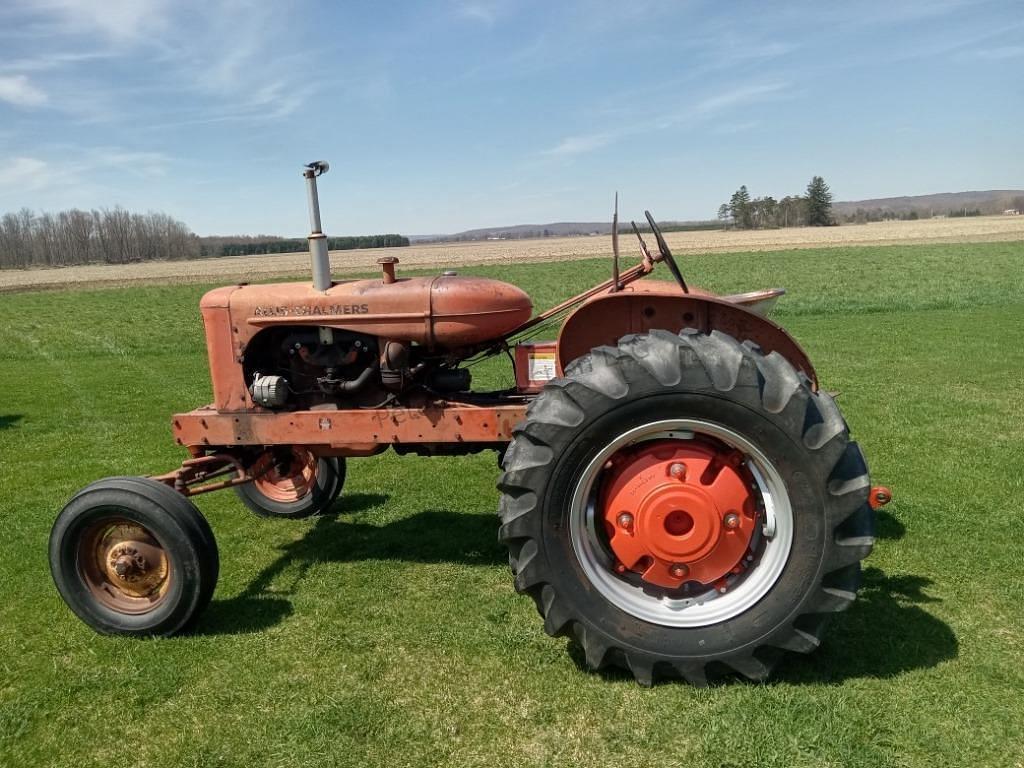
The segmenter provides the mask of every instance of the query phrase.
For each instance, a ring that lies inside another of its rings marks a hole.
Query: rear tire
[[[711,675],[731,670],[753,680],[765,680],[785,650],[807,654],[819,645],[828,616],[851,605],[860,582],[860,561],[872,551],[874,515],[867,501],[870,486],[865,462],[832,398],[818,391],[778,353],[763,354],[759,348],[716,331],[708,335],[689,330],[677,335],[660,331],[626,337],[614,348],[600,347],[568,367],[565,377],[549,383],[527,410],[526,420],[516,428],[502,467],[499,538],[507,547],[517,590],[532,596],[549,634],[571,636],[582,646],[587,667],[619,666],[629,670],[641,684],[650,685],[656,676],[678,677],[703,685]],[[739,576],[731,571],[711,587],[694,583],[684,587],[706,589],[692,600],[651,584],[635,572],[597,568],[602,562],[619,564],[597,522],[612,462],[604,463],[609,450],[643,441],[649,432],[667,444],[698,445],[705,436],[742,452],[745,477],[763,477],[759,516],[771,507],[779,525],[773,534],[752,539],[760,548]]]
[[[283,475],[274,470],[263,477],[235,487],[236,494],[249,509],[259,516],[269,518],[302,519],[322,512],[330,507],[342,491],[346,476],[346,463],[343,457],[310,457],[308,468],[302,466],[304,460],[292,461],[290,470],[286,470]],[[294,449],[299,453],[305,449]],[[294,478],[289,476],[289,472],[293,472]]]
[[[78,492],[60,512],[50,535],[49,556],[52,577],[62,598],[81,620],[100,633],[136,636],[171,636],[187,628],[209,603],[217,582],[220,561],[214,536],[204,517],[190,501],[160,482],[140,477],[117,477],[100,480]]]

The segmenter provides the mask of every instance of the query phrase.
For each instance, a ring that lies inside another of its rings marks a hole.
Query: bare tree
[[[26,268],[36,266],[60,266],[101,262],[119,264],[144,260],[192,259],[201,256],[199,240],[185,224],[164,213],[134,214],[120,208],[109,210],[82,211],[75,209],[54,214],[34,212],[26,209],[0,217],[0,268]]]

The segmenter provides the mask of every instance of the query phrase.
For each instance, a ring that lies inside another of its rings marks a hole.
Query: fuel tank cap
[[[399,258],[392,256],[385,256],[378,259],[377,263],[381,266],[383,283],[388,284],[393,284],[396,280],[395,267],[399,262]]]

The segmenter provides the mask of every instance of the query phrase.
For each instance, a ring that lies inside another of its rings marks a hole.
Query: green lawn
[[[221,580],[212,604],[193,635],[154,642],[98,637],[72,616],[56,595],[45,562],[48,528],[75,489],[103,475],[166,471],[183,456],[169,438],[169,415],[209,401],[196,286],[8,295],[0,300],[0,524],[0,767],[27,766],[387,765],[782,766],[1022,766],[1024,746],[1024,243],[835,249],[686,258],[683,271],[698,285],[728,291],[782,285],[790,290],[776,315],[804,344],[865,449],[875,480],[893,487],[896,500],[880,518],[879,542],[868,561],[862,599],[834,622],[819,653],[789,660],[770,684],[729,683],[702,690],[672,683],[645,690],[623,675],[585,673],[571,644],[545,636],[530,600],[516,595],[496,535],[495,454],[450,459],[383,456],[350,462],[350,478],[336,515],[300,522],[258,520],[228,492],[198,498],[221,545]],[[607,261],[466,270],[515,281],[546,305],[608,275]],[[480,372],[480,386],[497,384],[509,374],[497,367]]]

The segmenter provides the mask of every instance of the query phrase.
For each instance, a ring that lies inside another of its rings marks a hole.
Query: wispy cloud
[[[46,104],[48,100],[46,93],[32,84],[26,75],[13,75],[11,76],[0,76],[0,99],[16,106],[23,107],[37,107]]]
[[[164,176],[171,162],[169,157],[160,152],[140,151],[111,146],[85,147],[62,146],[41,155],[21,155],[10,158],[0,157],[0,188],[15,191],[59,190],[63,193],[81,191],[95,185],[98,179],[106,178],[117,188],[125,176],[145,180]]]
[[[0,187],[9,187],[19,189],[27,189],[34,190],[42,188],[47,182],[47,176],[45,172],[48,166],[46,162],[32,157],[15,157],[8,161],[0,164]]]
[[[752,130],[762,124],[762,120],[745,120],[747,121],[728,122],[716,125],[712,130],[716,135],[727,136],[734,135]]]
[[[72,164],[72,170],[92,170],[98,168],[105,168],[117,171],[122,171],[138,177],[149,178],[164,176],[171,161],[167,155],[160,152],[128,150],[116,147],[97,147],[86,151],[85,156],[77,163]]]
[[[37,55],[5,61],[0,61],[0,71],[5,72],[35,73],[51,71],[65,66],[113,57],[113,53],[100,51],[85,51],[76,53],[56,52],[45,51]]]
[[[702,37],[698,37],[691,41],[695,56],[700,63],[695,68],[694,72],[702,74],[749,69],[755,66],[759,66],[770,60],[778,59],[792,54],[801,48],[797,44],[781,39],[762,39],[747,35],[740,35],[731,29],[725,33],[715,33]]]
[[[567,137],[555,146],[542,152],[541,154],[557,156],[570,156],[590,152],[606,146],[619,138],[620,134],[610,133],[605,133]]]
[[[32,4],[35,9],[47,15],[58,30],[68,35],[99,37],[118,43],[134,42],[162,28],[166,20],[165,15],[170,4],[167,0],[41,0]]]
[[[632,121],[625,126],[601,132],[567,137],[554,146],[541,152],[545,156],[569,157],[588,153],[605,147],[629,136],[651,133],[699,121],[707,120],[716,115],[743,107],[775,100],[789,96],[793,85],[785,80],[751,85],[742,85],[724,89],[678,111],[660,115],[655,119],[643,121]],[[731,123],[731,133],[748,129],[759,121],[748,120],[741,123]]]
[[[497,20],[500,12],[500,8],[498,4],[494,2],[484,2],[480,0],[467,0],[456,3],[456,14],[461,18],[485,24],[491,27]]]
[[[1024,46],[1018,45],[1006,45],[984,50],[980,50],[975,53],[975,57],[986,60],[1003,60],[1017,58],[1024,56]]]
[[[295,15],[282,5],[254,0],[16,0],[15,12],[23,26],[46,30],[47,49],[1,63],[0,98],[24,106],[43,104],[46,94],[25,79],[30,73],[43,73],[51,106],[85,122],[117,121],[129,113],[139,127],[201,122],[254,119],[267,120],[286,118],[302,107],[317,89],[316,78],[309,75],[310,56],[277,52],[279,42],[294,28]],[[146,86],[145,96],[166,95],[164,101],[138,99],[125,84],[112,85],[106,74],[96,77],[87,64],[104,58],[156,71]],[[192,108],[203,117],[194,121],[180,118]]]
[[[729,108],[768,100],[778,95],[790,87],[788,82],[772,82],[758,85],[741,86],[726,90],[704,99],[697,103],[693,109],[693,114],[705,116],[713,114]]]

